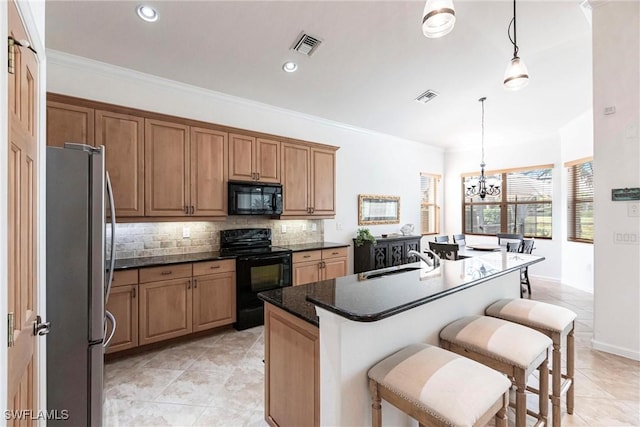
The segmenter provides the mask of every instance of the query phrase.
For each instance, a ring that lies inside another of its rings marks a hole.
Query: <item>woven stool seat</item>
[[[495,302],[484,311],[487,315],[530,327],[548,336],[553,341],[552,380],[551,400],[553,409],[552,416],[552,426],[561,427],[561,396],[566,393],[567,397],[566,404],[568,413],[572,414],[574,410],[574,374],[575,358],[574,325],[577,314],[566,308],[542,302],[526,299],[503,299]],[[563,338],[566,338],[567,346],[566,350],[567,366],[566,374],[562,373],[561,359],[562,345]]]
[[[381,426],[380,399],[382,398],[416,419],[423,425],[471,426],[484,425],[495,416],[497,425],[506,426],[506,411],[510,381],[502,374],[479,363],[443,349],[425,344],[413,344],[386,358],[371,368],[368,373],[373,401],[373,426]]]
[[[512,378],[516,389],[516,427],[525,427],[527,414],[525,393],[527,378],[537,368],[540,372],[540,395],[547,397],[548,381],[547,350],[553,342],[547,336],[527,327],[496,318],[484,316],[470,316],[456,320],[440,331],[440,338],[442,347],[475,360],[499,371]],[[548,406],[546,398],[539,400],[538,413],[529,412],[538,418],[538,425],[546,424]]]

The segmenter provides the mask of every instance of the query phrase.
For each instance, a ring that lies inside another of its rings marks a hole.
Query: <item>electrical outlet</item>
[[[631,217],[640,217],[640,203],[629,203],[627,206],[628,212],[628,216]]]
[[[623,244],[636,245],[640,245],[640,234],[636,233],[614,232],[614,244]]]
[[[190,238],[190,228],[185,226],[184,228],[183,226],[183,238]]]
[[[287,231],[287,226],[285,224],[281,224],[281,233],[285,234]]]
[[[340,231],[341,230],[343,229],[343,226],[341,222],[337,222],[336,225],[336,230]]]
[[[317,231],[317,225],[316,223],[312,223],[311,226],[311,230],[313,231]]]

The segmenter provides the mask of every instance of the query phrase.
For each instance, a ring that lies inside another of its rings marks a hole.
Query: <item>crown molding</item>
[[[47,49],[46,54],[48,64],[94,73],[110,77],[115,77],[133,82],[138,82],[164,89],[169,88],[188,94],[200,97],[206,97],[212,100],[283,115],[312,122],[321,125],[366,135],[388,138],[414,143],[425,144],[436,150],[445,151],[442,147],[432,145],[387,134],[308,114],[303,113],[240,97],[180,82],[122,67],[52,49]]]

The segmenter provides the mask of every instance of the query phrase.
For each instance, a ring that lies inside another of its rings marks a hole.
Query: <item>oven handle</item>
[[[289,254],[283,255],[285,256],[279,255],[269,256],[265,257],[261,256],[258,257],[254,256],[246,256],[240,257],[236,260],[241,261],[264,260],[276,260],[280,259],[289,258]]]
[[[275,212],[276,212],[277,206],[277,194],[274,192],[272,195],[272,211]]]

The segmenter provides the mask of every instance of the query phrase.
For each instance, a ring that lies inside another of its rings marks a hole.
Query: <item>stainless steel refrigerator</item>
[[[101,426],[103,401],[103,358],[108,339],[105,335],[107,319],[113,321],[112,331],[115,331],[115,321],[105,309],[113,272],[115,210],[108,175],[105,170],[105,146],[97,147],[67,143],[64,148],[47,147],[46,196],[46,294],[47,317],[51,325],[47,340],[47,406],[49,410],[68,411],[69,420],[49,420],[47,425],[76,425]],[[107,205],[110,209],[111,229],[111,256],[109,262],[105,258],[106,229],[105,222]]]

